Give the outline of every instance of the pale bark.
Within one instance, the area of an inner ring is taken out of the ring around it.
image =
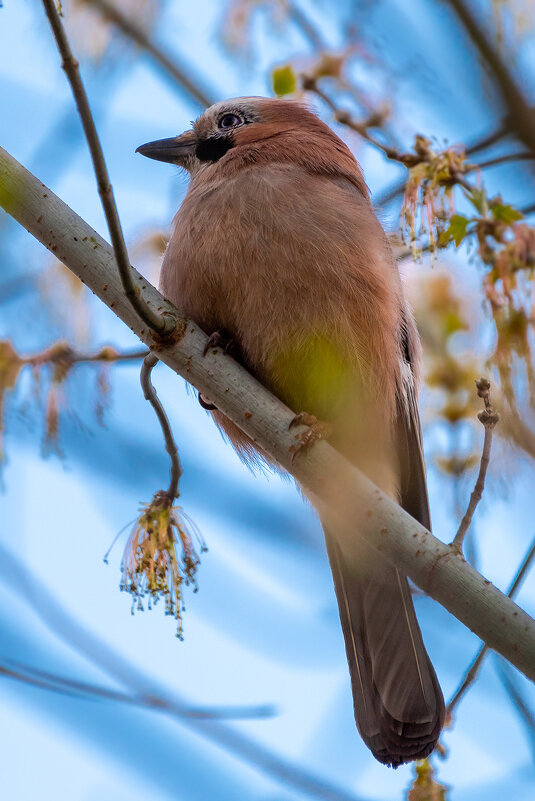
[[[111,247],[51,191],[0,148],[0,205],[70,269],[150,347],[156,350],[159,358],[208,397],[267,453],[296,478],[346,550],[353,549],[357,554],[361,537],[409,576],[419,587],[444,606],[491,647],[501,654],[531,679],[535,680],[535,621],[470,566],[457,552],[434,537],[375,486],[325,442],[318,442],[306,453],[299,453],[293,460],[293,448],[301,429],[288,429],[294,414],[228,356],[213,348],[203,358],[203,349],[208,337],[192,322],[180,318],[174,344],[156,345],[151,333],[139,319],[123,293]],[[135,271],[134,279],[146,302],[158,311],[172,308],[149,282]]]

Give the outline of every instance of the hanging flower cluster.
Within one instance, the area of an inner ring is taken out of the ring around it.
[[[415,140],[413,164],[405,156],[405,164],[410,168],[401,213],[401,224],[404,241],[412,247],[415,257],[421,253],[420,243],[426,234],[428,238],[430,250],[435,250],[444,231],[455,212],[454,191],[457,176],[462,175],[465,169],[466,159],[464,148],[460,146],[453,146],[437,152],[432,149],[430,140],[422,136],[417,136]]]
[[[177,621],[177,638],[183,639],[182,614],[184,610],[183,585],[192,585],[195,593],[197,589],[196,574],[200,559],[196,552],[190,530],[198,539],[201,553],[207,550],[198,528],[179,506],[172,506],[172,500],[167,492],[159,491],[154,497],[151,503],[141,506],[141,513],[130,534],[124,552],[121,567],[122,577],[120,589],[132,594],[132,612],[144,610],[143,599],[147,598],[147,605],[149,609],[162,598],[164,602],[166,615],[172,615]]]

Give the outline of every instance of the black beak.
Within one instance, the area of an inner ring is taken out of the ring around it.
[[[181,135],[175,137],[153,141],[139,146],[135,151],[149,158],[169,163],[181,165],[191,156],[195,155],[196,141],[192,131],[188,131]]]

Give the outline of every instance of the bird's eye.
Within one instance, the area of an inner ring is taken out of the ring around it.
[[[238,115],[231,113],[227,113],[220,118],[218,122],[218,127],[222,129],[226,129],[234,127],[242,123],[244,121]]]

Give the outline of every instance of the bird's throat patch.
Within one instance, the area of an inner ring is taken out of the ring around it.
[[[231,136],[213,136],[199,142],[196,147],[195,154],[198,159],[202,162],[216,162],[232,148],[234,143]]]

